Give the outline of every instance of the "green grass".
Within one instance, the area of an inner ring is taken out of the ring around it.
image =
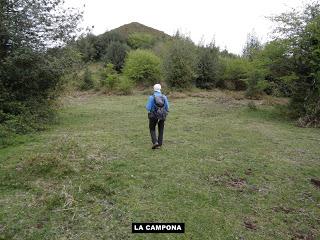
[[[273,107],[259,105],[257,110],[250,110],[243,101],[232,101],[218,97],[199,97],[171,99],[171,111],[166,123],[164,148],[155,151],[151,150],[147,116],[144,107],[147,96],[91,96],[70,98],[61,111],[60,122],[48,131],[30,137],[30,141],[14,145],[0,150],[0,239],[304,239],[316,239],[320,237],[320,190],[310,183],[310,178],[319,178],[320,174],[320,129],[304,129],[282,119]],[[186,222],[186,234],[131,234],[131,222]]]

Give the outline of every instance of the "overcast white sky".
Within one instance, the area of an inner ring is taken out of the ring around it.
[[[263,42],[268,39],[268,32],[270,34],[272,23],[264,17],[285,11],[291,8],[301,6],[302,0],[195,0],[164,0],[160,1],[142,0],[66,0],[67,5],[82,8],[85,3],[84,24],[88,26],[94,25],[93,34],[100,34],[127,23],[134,22],[138,22],[165,32],[171,35],[178,29],[183,33],[190,35],[193,41],[197,44],[203,36],[204,42],[209,42],[214,38],[216,42],[222,49],[226,47],[230,52],[237,53],[241,53],[243,47],[249,32],[255,31]]]

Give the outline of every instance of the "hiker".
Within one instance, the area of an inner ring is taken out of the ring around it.
[[[153,146],[152,145],[152,149],[160,148],[162,146],[163,142],[164,123],[167,115],[169,111],[169,103],[167,97],[161,93],[161,85],[159,84],[155,84],[153,88],[154,89],[154,93],[150,96],[146,105],[146,108],[148,112],[149,124],[150,133]],[[156,129],[156,125],[158,125],[158,137],[157,139]]]

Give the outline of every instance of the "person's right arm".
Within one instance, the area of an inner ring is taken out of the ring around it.
[[[169,112],[169,102],[166,96],[165,97],[165,107],[167,112]]]
[[[149,96],[148,101],[146,105],[146,110],[149,112],[151,112],[152,108],[153,98],[152,96]]]

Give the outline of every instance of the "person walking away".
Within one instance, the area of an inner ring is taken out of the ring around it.
[[[161,85],[156,83],[153,87],[154,91],[153,95],[149,96],[146,106],[147,112],[148,110],[149,127],[151,138],[152,144],[152,149],[160,148],[162,146],[163,142],[164,124],[169,111],[169,103],[167,97],[163,94],[161,92]],[[156,127],[158,124],[158,139],[157,136],[156,131]]]

